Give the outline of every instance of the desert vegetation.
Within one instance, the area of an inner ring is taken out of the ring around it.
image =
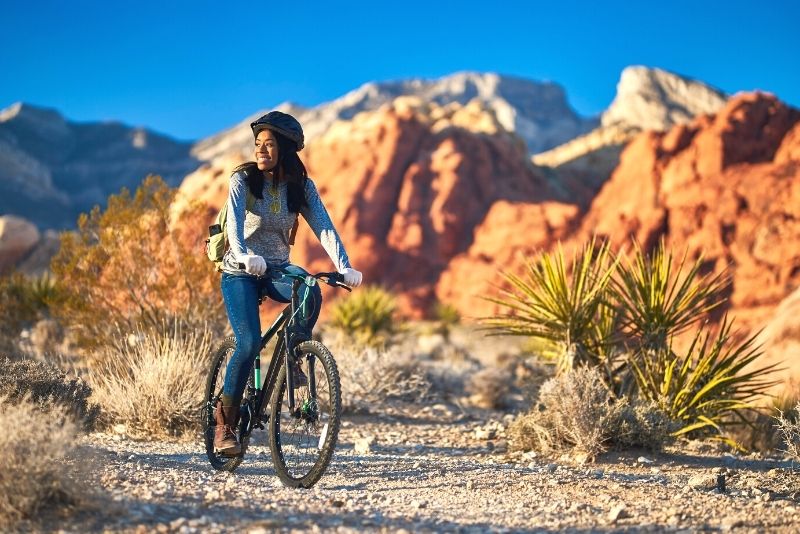
[[[77,231],[62,233],[60,250],[53,259],[51,268],[63,293],[63,299],[53,311],[60,321],[74,332],[77,344],[90,349],[113,346],[119,337],[141,329],[167,334],[176,320],[191,329],[219,328],[225,324],[224,312],[218,290],[218,277],[203,254],[199,253],[202,230],[197,224],[181,224],[181,221],[201,220],[207,208],[193,204],[177,216],[171,207],[178,191],[167,186],[159,176],[148,176],[133,195],[123,189],[120,194],[110,196],[105,211],[96,206],[90,213],[80,215]]]
[[[55,405],[43,410],[25,398],[13,400],[7,397],[0,397],[0,425],[5,430],[0,435],[0,459],[4,468],[0,477],[0,528],[9,528],[21,521],[32,519],[41,513],[78,506],[86,501],[87,492],[80,482],[86,479],[80,463],[74,461],[75,442],[78,426],[67,411]]]
[[[180,323],[174,322],[172,330],[165,332],[141,330],[132,339],[104,349],[106,354],[88,370],[88,377],[94,388],[94,398],[103,408],[100,422],[107,427],[115,426],[129,435],[146,439],[181,437],[198,429],[202,406],[202,394],[210,361],[211,337],[209,330],[184,331]]]
[[[635,414],[644,408],[651,414],[644,419],[663,421],[654,426],[674,429],[669,433],[655,432],[663,436],[711,437],[738,446],[725,429],[747,421],[747,414],[755,410],[754,402],[774,384],[769,376],[776,366],[757,366],[761,351],[753,336],[741,340],[732,329],[732,321],[726,318],[716,327],[708,321],[708,314],[722,302],[728,282],[725,272],[714,274],[701,274],[702,257],[690,262],[685,254],[677,260],[662,242],[649,254],[636,244],[631,253],[612,254],[607,245],[591,241],[575,252],[569,264],[562,249],[544,253],[528,263],[526,277],[505,274],[510,287],[491,300],[509,312],[486,319],[486,327],[492,332],[526,336],[543,340],[555,362],[560,376],[541,390],[534,409],[519,422],[516,443],[523,447],[554,448],[553,440],[593,456],[607,440],[601,427],[608,426],[608,436],[617,434],[612,423],[626,409]],[[565,414],[580,414],[600,424],[581,427],[578,421],[561,417]],[[553,388],[575,389],[572,395],[549,395]],[[586,368],[591,368],[603,381],[588,380]],[[589,405],[580,409],[573,405],[580,397]],[[649,438],[644,440],[651,446],[658,445]],[[550,431],[546,441],[542,427]],[[679,347],[688,338],[688,347]]]
[[[13,359],[3,356],[0,360],[0,425],[4,430],[0,436],[0,462],[4,466],[0,478],[0,528],[7,529],[22,521],[33,519],[45,512],[51,513],[80,507],[86,504],[89,493],[79,484],[87,479],[89,457],[77,453],[77,438],[81,432],[94,428],[100,407],[91,400],[92,389],[81,379],[66,373],[54,365],[24,358]]]
[[[333,305],[328,327],[339,332],[358,345],[377,346],[385,345],[391,340],[391,335],[398,330],[397,305],[396,298],[388,291],[378,286],[365,286],[357,291],[344,297]]]

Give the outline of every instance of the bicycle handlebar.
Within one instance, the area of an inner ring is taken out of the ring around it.
[[[314,274],[304,275],[289,272],[281,268],[268,267],[267,271],[262,276],[266,275],[270,270],[274,270],[292,278],[299,280],[305,280],[306,276],[311,276],[316,279],[322,280],[329,286],[342,288],[350,292],[353,288],[345,284],[344,283],[344,277],[341,273],[335,272],[322,272]],[[237,266],[244,271],[245,267],[243,263],[239,262]]]

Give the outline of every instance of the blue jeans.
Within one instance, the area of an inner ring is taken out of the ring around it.
[[[245,273],[238,274],[223,273],[221,279],[221,290],[228,317],[236,339],[236,349],[228,365],[222,393],[236,405],[240,402],[253,363],[261,348],[261,328],[258,307],[259,296],[264,295],[280,303],[290,303],[293,279],[271,269],[262,278]],[[322,297],[319,283],[312,287],[302,284],[298,290],[299,303],[308,292],[304,314],[301,307],[295,318],[300,326],[310,333],[317,320],[321,309]],[[308,274],[304,269],[288,263],[280,267],[294,274]]]

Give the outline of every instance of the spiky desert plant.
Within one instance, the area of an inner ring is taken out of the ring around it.
[[[757,334],[735,343],[731,323],[726,316],[714,338],[707,327],[702,328],[696,333],[688,350],[683,354],[676,354],[669,345],[661,350],[651,350],[639,358],[631,358],[630,363],[636,378],[639,395],[657,404],[671,418],[682,423],[675,435],[709,435],[736,445],[723,435],[723,427],[744,419],[744,413],[754,408],[753,401],[767,392],[768,388],[777,384],[767,376],[778,368],[776,364],[758,367],[752,365],[763,353],[762,347],[756,343]]]
[[[646,254],[638,243],[634,243],[633,258],[623,256],[618,272],[611,285],[611,290],[621,312],[621,327],[633,343],[633,351],[664,350],[668,345],[670,337],[680,333],[703,318],[705,314],[722,303],[724,291],[729,282],[728,274],[724,271],[715,275],[700,275],[702,257],[697,259],[690,266],[687,262],[687,251],[677,263],[662,239],[651,254]]]
[[[449,339],[452,329],[461,322],[461,315],[457,308],[451,304],[436,301],[432,307],[432,315],[436,322],[436,331],[445,337],[445,339]]]
[[[386,290],[378,286],[367,286],[340,300],[333,307],[329,325],[361,344],[372,345],[381,345],[396,329],[396,317],[397,305],[395,297]]]
[[[607,381],[613,374],[608,348],[615,314],[613,305],[609,302],[607,289],[618,262],[611,256],[607,242],[599,247],[593,238],[582,250],[575,252],[568,267],[561,244],[554,252],[543,252],[536,259],[527,262],[526,277],[522,278],[510,273],[502,273],[511,289],[500,289],[500,297],[486,298],[511,312],[484,319],[484,323],[492,335],[504,334],[528,336],[545,340],[554,343],[559,373],[564,372],[583,364],[603,367]]]

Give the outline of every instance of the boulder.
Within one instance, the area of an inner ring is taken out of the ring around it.
[[[4,215],[0,217],[0,273],[6,272],[12,270],[20,260],[24,258],[39,241],[40,237],[40,233],[35,225],[26,219],[12,215]]]

